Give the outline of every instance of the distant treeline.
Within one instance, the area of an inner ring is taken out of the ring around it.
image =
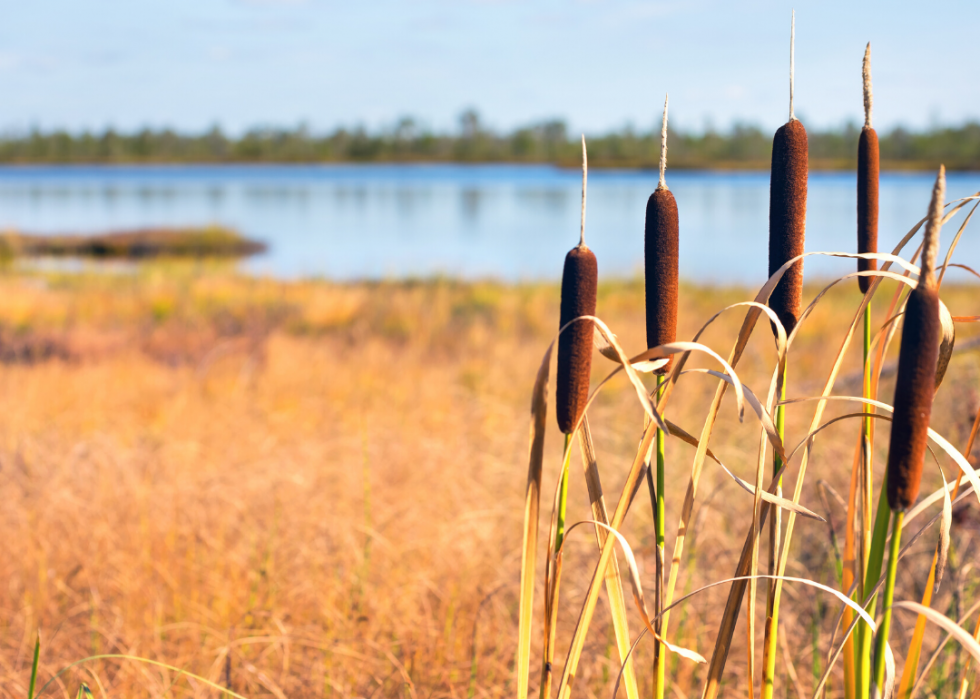
[[[501,135],[484,128],[475,112],[469,111],[460,116],[460,129],[456,134],[436,133],[419,127],[411,118],[403,118],[395,127],[381,132],[340,128],[329,134],[313,134],[307,129],[255,129],[233,139],[216,127],[196,136],[165,129],[122,133],[109,129],[101,133],[38,132],[0,137],[0,163],[131,163],[262,163],[381,162],[500,162],[551,163],[577,167],[581,154],[577,136],[571,136],[563,120],[548,121]],[[879,134],[883,169],[921,169],[937,167],[941,163],[954,170],[980,170],[980,121],[956,127],[942,127],[916,133],[899,127]],[[724,133],[711,130],[701,133],[672,131],[669,138],[669,166],[674,169],[719,168],[762,169],[769,167],[772,134],[752,125],[736,125]],[[626,129],[616,132],[588,137],[590,165],[601,167],[656,168],[660,147],[659,130],[641,133]],[[851,125],[837,130],[809,131],[810,164],[813,169],[843,169],[855,166],[859,127]]]

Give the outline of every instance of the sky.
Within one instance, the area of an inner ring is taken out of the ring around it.
[[[671,123],[689,130],[724,129],[739,121],[774,129],[788,117],[789,14],[796,9],[796,113],[809,128],[836,127],[862,118],[861,61],[866,41],[872,41],[876,128],[924,128],[979,118],[980,2],[786,2],[714,0],[370,0],[0,0],[0,130],[176,128],[196,132],[217,124],[233,135],[260,126],[293,127],[303,122],[316,132],[361,125],[371,130],[389,128],[404,114],[437,131],[454,131],[461,110],[476,108],[487,126],[502,131],[552,118],[566,119],[572,132],[601,133],[630,126],[643,132],[659,126],[664,94],[670,92]]]

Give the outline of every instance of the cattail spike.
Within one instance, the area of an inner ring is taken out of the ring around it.
[[[924,237],[923,263],[921,269],[920,282],[930,286],[935,286],[935,269],[939,246],[939,237],[943,216],[945,192],[945,167],[941,165],[934,185]]]
[[[940,354],[940,336],[942,332],[939,295],[934,275],[935,262],[938,250],[945,192],[945,172],[941,165],[933,191],[925,234],[922,271],[919,284],[909,294],[905,309],[895,389],[887,472],[887,493],[889,505],[893,511],[906,511],[913,505],[919,493]]]
[[[570,435],[583,414],[588,399],[595,324],[590,320],[580,320],[571,324],[559,337],[556,382],[556,415],[560,430]],[[566,254],[561,287],[560,328],[583,316],[594,316],[596,309],[597,285],[597,262],[594,253],[587,247],[583,245],[574,248]]]
[[[661,152],[659,168],[659,182],[658,189],[668,189],[665,179],[665,175],[667,158],[667,135],[668,113],[668,106],[669,94],[665,96],[665,102],[662,122],[661,141]]]
[[[791,17],[790,57],[790,70],[789,93],[790,97],[789,110],[789,120],[792,121],[796,119],[794,109],[794,84],[795,62],[795,10],[793,10]]]
[[[863,80],[863,91],[865,119],[865,126],[870,128],[872,125],[872,102],[873,98],[872,91],[871,68],[871,46],[869,41],[864,55],[862,72]]]
[[[805,128],[799,120],[793,119],[778,129],[773,140],[770,192],[769,223],[769,277],[791,259],[804,253],[808,168],[808,141]],[[794,329],[802,313],[803,259],[794,263],[785,273],[770,295],[769,305],[777,314],[787,333]]]
[[[582,144],[582,196],[581,213],[580,236],[579,246],[585,246],[585,241],[584,237],[586,214],[587,177],[587,160],[586,141],[583,133],[581,138]]]
[[[861,132],[858,145],[857,192],[857,253],[878,253],[879,178],[879,142],[875,129],[866,125]],[[857,262],[858,272],[877,270],[877,260],[871,259],[859,258]],[[872,278],[868,276],[859,276],[858,283],[861,293],[865,294],[869,290]]]

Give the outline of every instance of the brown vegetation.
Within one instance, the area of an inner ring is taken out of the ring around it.
[[[250,697],[512,696],[529,389],[559,312],[557,284],[510,286],[442,281],[346,285],[249,279],[218,271],[154,266],[133,275],[10,275],[0,278],[0,345],[59,349],[0,353],[0,540],[6,542],[0,572],[0,696],[25,697],[35,628],[42,632],[40,686],[65,665],[98,652],[146,656],[207,677]],[[717,467],[706,465],[677,589],[690,590],[732,574],[753,499]],[[590,410],[606,491],[617,496],[644,423],[631,386],[617,378]],[[179,674],[126,659],[87,662],[60,678],[72,696],[81,680],[109,696],[217,696]],[[809,588],[787,586],[781,617],[786,653],[802,687],[811,687],[814,648],[824,653],[834,620],[832,600]],[[839,286],[806,323],[794,348],[795,394],[807,396],[829,368],[827,341],[836,342],[857,301],[856,288]],[[961,447],[969,429],[980,367],[973,352],[955,352],[933,412],[954,444]],[[580,527],[567,542],[556,658],[560,663],[597,554],[594,538]],[[610,696],[619,665],[608,610],[601,600],[575,683],[582,696]],[[643,283],[600,283],[599,309],[629,352],[645,348]],[[956,551],[934,607],[948,611],[957,600],[975,598],[976,501],[953,530]],[[721,586],[675,610],[670,640],[707,653],[728,590]],[[788,572],[832,583],[834,555],[827,524],[801,519]],[[728,397],[715,433],[719,459],[744,478],[751,478],[757,449],[755,425],[739,423]],[[823,431],[813,463],[820,480],[847,494],[854,434],[845,424]],[[750,295],[747,290],[687,287],[681,288],[678,336],[687,340],[712,312]],[[693,432],[714,390],[714,380],[692,376],[680,384],[671,405],[671,420]],[[655,546],[650,508],[635,506],[623,527],[652,590]],[[740,364],[739,376],[759,390],[771,378],[772,340],[757,332]],[[683,493],[694,448],[670,440],[667,491]],[[704,669],[668,656],[669,684],[686,697],[696,692]],[[569,523],[592,517],[575,456],[569,492]],[[976,288],[943,286],[943,297],[954,315],[972,314]],[[802,504],[826,514],[841,539],[843,504],[812,492]],[[731,344],[742,316],[729,313],[704,338],[712,347]],[[810,417],[806,406],[789,406],[786,442],[794,444]],[[744,651],[735,643],[725,680],[744,687]],[[546,443],[546,483],[556,480],[561,444],[554,435]],[[909,554],[926,567],[936,538],[932,529]],[[903,600],[920,594],[925,582],[912,574],[899,581]],[[860,393],[860,368],[855,358],[840,389]],[[637,667],[650,667],[652,646],[646,638],[637,648]],[[899,614],[893,638],[907,632],[915,617]],[[613,366],[596,354],[595,379]],[[938,471],[927,469],[925,488],[939,485]],[[640,691],[649,696],[649,674],[640,672]],[[45,695],[64,695],[58,681]],[[668,522],[679,513],[668,503]]]

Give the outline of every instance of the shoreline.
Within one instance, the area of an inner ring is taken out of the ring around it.
[[[201,160],[176,161],[172,160],[95,161],[14,161],[0,162],[0,171],[56,169],[73,170],[90,169],[216,168],[246,168],[363,167],[417,167],[437,166],[482,167],[492,166],[509,167],[551,167],[555,169],[579,172],[582,165],[576,161],[479,160],[442,160],[393,159],[389,160],[270,160],[263,161]],[[670,163],[670,169],[674,172],[736,173],[768,173],[770,169],[769,161],[722,161],[711,163]],[[589,160],[590,171],[618,171],[640,173],[657,173],[659,163],[646,161],[624,162],[596,160]],[[934,173],[941,163],[937,161],[896,161],[882,160],[881,169],[882,174],[907,174]],[[818,159],[810,160],[809,173],[841,173],[856,172],[856,162]],[[962,168],[946,165],[947,172],[962,174],[980,173],[980,168]]]

